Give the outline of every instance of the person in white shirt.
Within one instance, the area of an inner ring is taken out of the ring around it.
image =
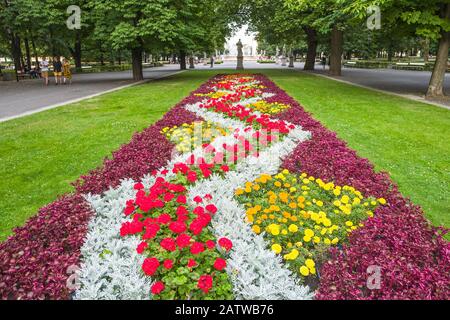
[[[41,70],[41,76],[43,77],[45,85],[48,86],[49,79],[48,78],[49,66],[49,62],[45,59],[47,58],[43,58],[39,65]]]

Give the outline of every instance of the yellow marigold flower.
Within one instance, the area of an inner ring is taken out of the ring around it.
[[[276,224],[270,224],[267,228],[270,233],[275,236],[279,235],[280,233],[280,226]]]
[[[367,211],[367,215],[370,217],[373,217],[374,215],[375,214],[371,211]]]
[[[256,232],[254,233],[259,234],[261,231],[260,227],[257,225],[253,225],[252,228],[253,232]]]
[[[312,268],[309,270],[312,275],[315,275],[316,274],[316,270],[314,266],[313,268]]]
[[[282,251],[282,247],[278,244],[273,244],[271,247],[272,251],[276,253],[277,254],[278,254]]]
[[[304,241],[306,242],[310,242],[312,238],[313,237],[309,237],[305,235],[303,238]]]
[[[289,232],[285,229],[284,229],[281,231],[282,235],[287,235],[288,233]]]
[[[314,231],[308,228],[307,230],[306,228],[304,232],[305,236],[312,238],[314,235]]]
[[[288,201],[289,194],[285,192],[281,192],[279,195],[280,200],[283,202],[287,203]]]
[[[306,259],[305,261],[305,265],[310,269],[315,267],[315,262],[311,259]]]
[[[353,226],[353,222],[351,221],[347,221],[346,220],[345,225],[349,227]]]
[[[300,195],[297,199],[298,202],[301,203],[305,202],[305,197],[301,196]]]
[[[306,276],[304,277],[308,276],[310,272],[309,271],[308,267],[304,266],[301,266],[299,270],[301,275]]]
[[[303,178],[302,183],[306,185],[310,183],[310,180],[308,179],[304,179]]]
[[[376,206],[377,204],[377,202],[376,201],[372,201],[369,203],[373,206]]]
[[[386,204],[386,200],[383,198],[379,198],[378,201],[380,204],[385,205]]]
[[[290,192],[294,192],[298,190],[297,189],[296,187],[290,187]]]
[[[323,202],[320,200],[319,199],[316,203],[317,206],[322,207],[323,206]]]
[[[297,204],[295,202],[291,202],[290,204],[289,202],[289,207],[292,209],[296,209],[297,208]]]
[[[298,230],[298,226],[294,224],[290,224],[288,228],[289,232],[294,233],[296,233]]]
[[[287,260],[295,260],[299,255],[299,251],[297,249],[293,249],[289,254],[284,255],[284,259]]]
[[[331,241],[332,244],[336,244],[340,241],[339,240],[337,237],[335,238]]]
[[[252,192],[252,188],[250,187],[246,187],[245,190],[245,192],[250,193]]]
[[[304,246],[303,245],[303,243],[301,242],[297,242],[294,244],[298,247]]]
[[[282,183],[281,185],[281,182],[277,181],[273,184],[277,187],[281,187]]]
[[[244,190],[240,188],[238,188],[237,190],[236,188],[235,195],[237,195],[238,196],[243,194],[244,192]]]
[[[341,202],[339,200],[335,200],[333,203],[333,205],[338,207],[341,206]]]
[[[256,184],[252,186],[254,187],[252,188],[256,191],[259,191],[261,187],[259,186],[261,185]]]
[[[333,188],[333,193],[335,196],[339,196],[341,194],[341,190],[336,188],[334,190]]]
[[[357,205],[361,203],[359,202],[361,202],[359,198],[354,198],[353,201],[353,205]]]
[[[315,243],[320,243],[321,242],[321,238],[317,236],[314,236],[313,241]]]
[[[292,216],[290,217],[291,221],[295,222],[298,221],[298,220],[297,216]]]
[[[324,241],[324,242],[326,245],[330,245],[331,244],[331,240],[329,238],[325,238]]]
[[[345,204],[347,204],[349,201],[349,197],[346,195],[345,195],[341,198],[341,202]]]
[[[275,219],[275,215],[271,214],[269,215],[269,219],[273,219],[271,220]]]
[[[285,169],[281,172],[285,175],[288,175],[289,174],[289,170],[287,169]]]

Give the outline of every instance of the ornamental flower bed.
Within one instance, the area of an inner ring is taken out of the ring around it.
[[[306,113],[297,102],[262,75],[236,75],[215,76],[177,105],[154,125],[137,134],[99,168],[76,181],[77,193],[49,206],[0,246],[0,296],[4,299],[347,299],[449,299],[450,246],[442,237],[443,230],[431,227],[419,209],[403,197],[386,174],[375,173],[369,161],[360,158],[332,133]],[[379,289],[369,289],[367,269],[371,266],[381,267],[381,282]],[[201,122],[201,139],[189,136]],[[55,232],[54,223],[66,225],[60,232]]]

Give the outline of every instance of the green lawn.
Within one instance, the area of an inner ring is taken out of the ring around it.
[[[0,186],[2,197],[0,204],[0,241],[10,234],[13,227],[21,225],[42,206],[54,200],[58,195],[72,190],[70,183],[81,175],[101,164],[103,158],[131,139],[133,132],[141,130],[157,120],[172,106],[218,71],[208,70],[182,73],[170,78],[123,90],[71,105],[0,124],[0,173],[4,181]],[[376,166],[376,170],[387,170],[399,185],[402,192],[424,208],[427,216],[434,224],[450,225],[450,189],[449,164],[450,111],[340,83],[330,80],[289,70],[256,70],[266,74],[298,101],[319,120],[345,140],[363,157],[369,158]]]

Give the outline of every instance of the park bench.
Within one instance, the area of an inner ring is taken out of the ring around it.
[[[19,80],[30,79],[30,75],[29,73],[25,73],[21,71],[17,71],[16,77],[17,75],[17,80]]]

